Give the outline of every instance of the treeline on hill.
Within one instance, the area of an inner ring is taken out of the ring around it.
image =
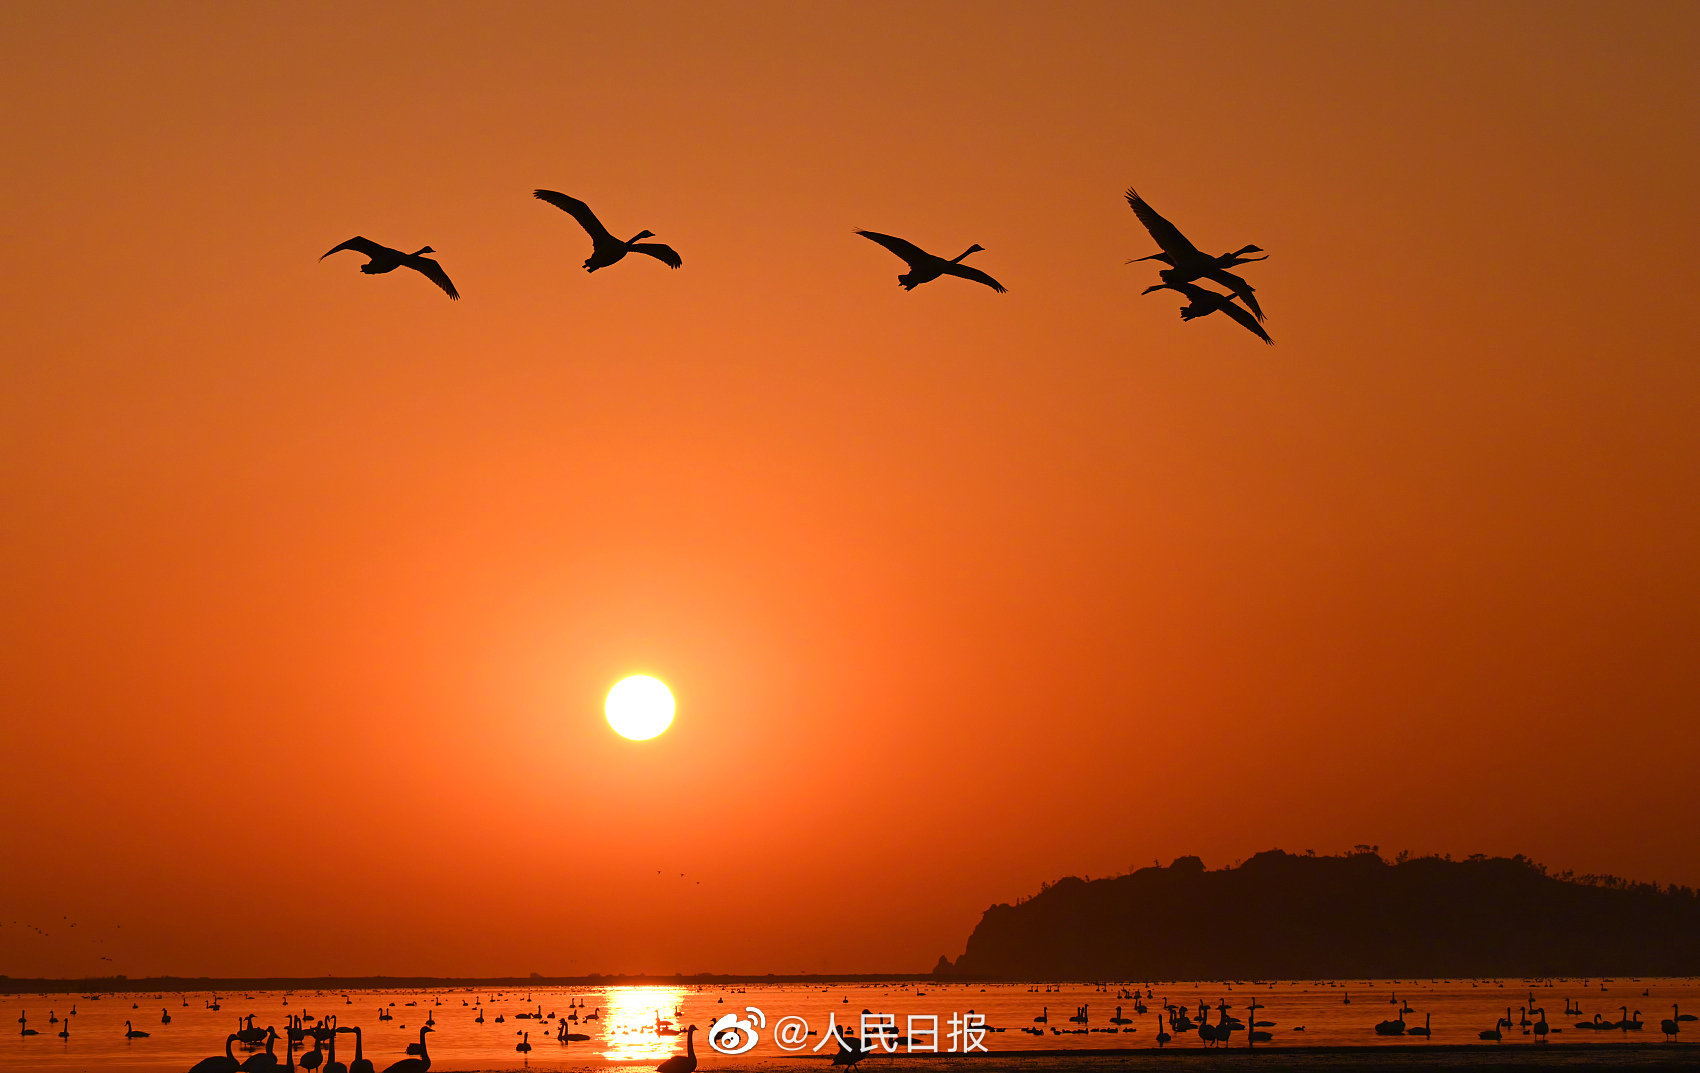
[[[1000,904],[987,909],[955,964],[941,956],[934,975],[1010,979],[1175,979],[1459,977],[1591,975],[1686,975],[1700,973],[1700,899],[1693,890],[1598,876],[1553,875],[1527,858],[1380,857],[1377,847],[1361,846],[1342,856],[1293,855],[1276,849],[1258,854],[1238,866],[1208,872],[1197,856],[1107,879],[1063,878],[1016,905]]]

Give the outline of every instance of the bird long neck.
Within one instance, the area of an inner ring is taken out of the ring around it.
[[[687,1030],[687,1055],[694,1059],[694,1034],[695,1028],[693,1026]]]
[[[356,1038],[356,1062],[361,1061],[363,1054],[363,1041],[360,1027],[356,1026],[354,1030]]]
[[[965,257],[972,253],[977,251],[978,247],[972,246],[957,257],[953,259],[951,263],[961,263]]]
[[[234,1061],[232,1050],[233,1043],[237,1037],[234,1035],[227,1036],[226,1051],[226,1057],[232,1061]]]

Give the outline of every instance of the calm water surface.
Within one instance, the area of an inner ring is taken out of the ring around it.
[[[701,1068],[740,1067],[824,1057],[837,1049],[830,1040],[816,1053],[830,1023],[859,1026],[863,1011],[894,1014],[902,1027],[910,1016],[937,1016],[940,1051],[950,1050],[951,1015],[974,1011],[1002,1030],[983,1037],[991,1051],[1153,1047],[1164,1002],[1185,1006],[1196,1023],[1200,1001],[1247,1022],[1254,997],[1259,1021],[1272,1021],[1273,1045],[1421,1045],[1421,1038],[1378,1036],[1375,1023],[1400,1017],[1414,1028],[1430,1017],[1433,1043],[1470,1043],[1508,1013],[1513,1022],[1498,1047],[1533,1046],[1521,1009],[1544,1007],[1556,1041],[1662,1041],[1658,1023],[1678,1006],[1700,1015],[1700,983],[1693,979],[1469,981],[1202,982],[1092,985],[941,985],[930,982],[829,985],[754,985],[742,988],[646,987],[427,990],[221,993],[214,1012],[211,992],[6,996],[0,1038],[0,1070],[50,1072],[118,1069],[184,1071],[202,1058],[222,1053],[226,1036],[250,1013],[256,1026],[275,1025],[282,1034],[290,1014],[338,1018],[338,1025],[361,1026],[365,1053],[380,1071],[401,1058],[429,1019],[435,1023],[427,1041],[433,1069],[452,1071],[520,1068],[597,1070],[615,1066],[649,1067],[684,1050],[684,1039],[657,1030],[694,1024]],[[762,1010],[768,1025],[755,1049],[733,1059],[711,1051],[704,1034],[710,1023],[730,1012],[753,1020],[749,1006]],[[803,1018],[814,1031],[797,1051],[783,1051],[771,1035],[785,1017]],[[1576,1021],[1621,1021],[1624,1009],[1640,1012],[1646,1027],[1638,1031],[1578,1029]],[[571,1030],[591,1036],[587,1042],[557,1042],[555,1017],[580,1016]],[[1091,1031],[1081,1034],[1056,1034],[1083,1005]],[[1204,1047],[1196,1033],[1174,1031],[1173,1048]],[[1020,1032],[1048,1007],[1050,1022],[1041,1036]],[[354,1059],[353,1034],[338,1036],[338,1061]],[[1138,993],[1150,1012],[1139,1015],[1121,989]],[[1700,1038],[1700,1022],[1685,1022],[1684,1037]],[[527,1056],[515,1050],[526,1031],[533,1049]],[[126,1040],[125,1021],[149,1036]],[[1132,1025],[1111,1025],[1118,1005]],[[1230,1047],[1245,1048],[1245,1031],[1232,1035]],[[1564,1016],[1567,1003],[1585,1010],[1582,1016]],[[515,1018],[541,1009],[546,1021]],[[23,1015],[37,1036],[21,1035]],[[238,1060],[252,1052],[236,1046]]]

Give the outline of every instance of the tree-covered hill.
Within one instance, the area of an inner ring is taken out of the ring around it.
[[[1409,858],[1387,861],[1368,846],[1342,856],[1295,855],[1272,849],[1233,867],[1208,872],[1196,856],[1109,879],[1064,878],[1016,905],[998,904],[987,910],[954,964],[941,957],[935,975],[993,978],[1167,979],[1605,975],[1683,975],[1700,973],[1700,901],[1694,891],[1596,876],[1554,876],[1526,858]]]

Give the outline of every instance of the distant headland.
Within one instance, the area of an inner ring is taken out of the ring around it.
[[[1647,975],[1700,974],[1700,898],[1693,889],[1632,882],[1609,876],[1555,875],[1526,858],[1381,857],[1377,847],[1361,846],[1340,857],[1267,850],[1236,866],[1209,872],[1197,856],[1107,879],[1063,878],[1016,904],[988,908],[955,963],[941,956],[934,976],[980,979],[1265,979]]]

